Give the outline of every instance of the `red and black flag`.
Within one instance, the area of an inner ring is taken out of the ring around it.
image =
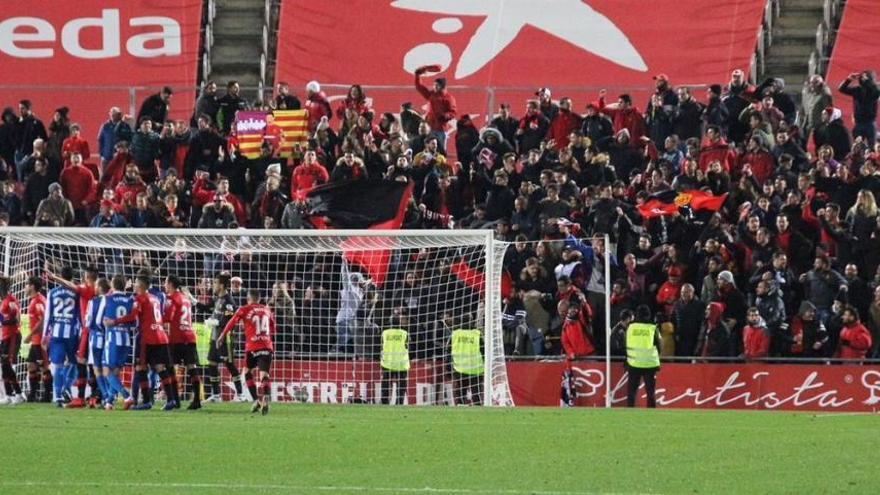
[[[678,192],[673,190],[669,190],[650,196],[646,202],[638,207],[643,218],[648,219],[656,217],[674,215],[679,209],[688,207],[695,212],[706,211],[716,212],[722,207],[728,197],[727,193],[715,197],[710,193],[698,190],[689,190]]]
[[[319,228],[354,229],[400,229],[414,188],[411,184],[393,181],[377,180],[360,180],[326,184],[315,188],[307,193],[308,212],[314,224]]]
[[[394,181],[369,180],[335,183],[317,187],[306,194],[312,223],[319,228],[328,229],[338,228],[344,229],[395,230],[401,228],[413,190],[413,185]],[[362,236],[348,238],[341,243],[346,261],[354,265],[360,266],[377,285],[382,285],[387,278],[394,245],[394,240],[387,237]]]
[[[482,270],[471,267],[466,261],[462,259],[450,265],[450,272],[459,280],[471,289],[480,294],[485,293],[485,275]],[[512,297],[514,290],[513,280],[507,270],[503,270],[501,280],[501,298],[507,298]]]

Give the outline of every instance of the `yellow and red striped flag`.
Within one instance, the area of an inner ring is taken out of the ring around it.
[[[292,156],[295,143],[307,143],[309,138],[308,125],[308,110],[280,110],[273,112],[276,121],[274,123],[282,129],[283,135],[280,150],[280,157],[288,158]]]

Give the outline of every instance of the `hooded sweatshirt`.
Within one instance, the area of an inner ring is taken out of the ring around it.
[[[759,321],[754,325],[748,325],[744,328],[743,335],[743,346],[745,359],[749,360],[759,358],[767,357],[769,352],[771,337],[765,321],[759,317]]]
[[[721,317],[724,312],[724,307],[723,303],[713,302],[708,305],[709,314],[704,323],[703,328],[698,345],[701,357],[727,357],[730,353],[730,333],[727,327],[722,321]]]
[[[813,133],[814,144],[817,149],[825,145],[833,147],[835,160],[841,161],[845,159],[850,152],[852,147],[852,139],[849,131],[845,126],[842,119],[842,111],[838,108],[829,107],[825,111],[830,110],[829,121],[817,125]]]
[[[788,349],[783,349],[793,355],[798,356],[816,356],[821,354],[821,348],[818,350],[813,349],[814,344],[818,342],[824,345],[829,339],[828,334],[823,324],[816,317],[808,321],[804,319],[804,315],[809,312],[816,312],[816,307],[810,301],[803,301],[799,307],[798,314],[793,318],[790,326],[788,335],[783,334],[779,336],[788,342]]]

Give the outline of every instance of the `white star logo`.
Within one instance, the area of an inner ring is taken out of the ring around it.
[[[526,26],[534,27],[621,66],[644,72],[648,69],[643,59],[624,33],[610,20],[580,0],[397,0],[391,3],[393,7],[421,12],[449,15],[486,17],[463,52],[456,68],[455,77],[461,79],[476,73],[504,50]]]

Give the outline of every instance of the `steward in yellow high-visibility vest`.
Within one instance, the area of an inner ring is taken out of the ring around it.
[[[637,393],[642,380],[644,380],[648,407],[652,408],[656,407],[655,393],[656,385],[656,373],[660,368],[660,352],[661,338],[658,326],[653,323],[650,309],[644,305],[640,305],[636,310],[636,320],[629,325],[626,331],[626,366],[628,373],[627,407],[634,407]]]
[[[484,368],[484,362],[482,348],[482,334],[481,330],[465,329],[453,330],[451,337],[451,354],[454,379],[454,399],[456,404],[465,404],[478,405],[482,404],[482,391]],[[466,397],[470,391],[470,402]]]
[[[409,347],[409,333],[402,328],[388,328],[381,333],[381,353],[380,364],[382,371],[382,404],[398,403],[405,404],[408,379],[408,372],[410,368]],[[392,390],[396,386],[396,395],[397,401],[391,402],[390,397]],[[397,320],[405,320],[406,316],[400,316]]]

